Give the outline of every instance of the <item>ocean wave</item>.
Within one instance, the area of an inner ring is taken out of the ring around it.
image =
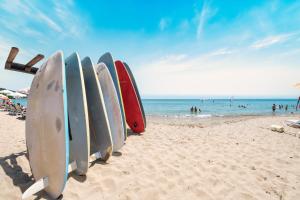
[[[198,114],[200,115],[196,115],[195,117],[200,118],[209,118],[213,116],[210,114]]]

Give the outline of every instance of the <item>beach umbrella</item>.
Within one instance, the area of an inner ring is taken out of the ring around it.
[[[10,99],[6,96],[2,94],[0,94],[0,99],[3,100],[7,100]]]
[[[1,89],[0,94],[9,95],[13,93],[15,93],[9,90],[2,90]]]
[[[24,88],[17,91],[17,92],[28,95],[29,93],[30,88],[28,87],[26,88]]]
[[[11,96],[15,98],[23,98],[27,97],[27,95],[17,92],[12,92],[14,93],[10,93],[9,96]]]

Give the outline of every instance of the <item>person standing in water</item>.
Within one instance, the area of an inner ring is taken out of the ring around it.
[[[190,110],[193,114],[194,111],[194,107],[192,106]]]
[[[276,110],[276,105],[274,103],[272,106],[272,111],[275,112]]]

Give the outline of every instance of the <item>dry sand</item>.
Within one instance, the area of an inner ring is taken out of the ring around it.
[[[113,156],[106,164],[99,162],[92,164],[86,177],[79,177],[73,174],[70,175],[63,194],[63,199],[135,199],[139,200],[150,199],[275,199],[287,199],[300,200],[300,130],[284,126],[287,133],[277,133],[266,129],[272,124],[282,125],[285,119],[296,118],[300,116],[288,117],[269,116],[267,117],[244,117],[218,118],[203,120],[193,120],[149,118],[147,130],[142,136],[130,135],[120,153]],[[0,195],[0,199],[20,199],[22,192],[33,183],[32,176],[26,155],[25,136],[24,130],[25,122],[0,111]],[[48,198],[45,192],[41,192],[32,198],[43,199]]]

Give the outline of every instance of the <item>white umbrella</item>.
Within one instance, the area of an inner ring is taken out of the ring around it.
[[[15,93],[9,90],[1,90],[0,93],[1,94],[9,95]]]
[[[17,92],[16,92],[9,94],[9,95],[15,98],[23,98],[27,97],[27,95]]]
[[[29,93],[30,88],[28,87],[26,88],[24,88],[17,91],[17,92],[28,95]]]
[[[2,94],[0,94],[0,99],[4,100],[8,100],[9,98],[6,96]]]

